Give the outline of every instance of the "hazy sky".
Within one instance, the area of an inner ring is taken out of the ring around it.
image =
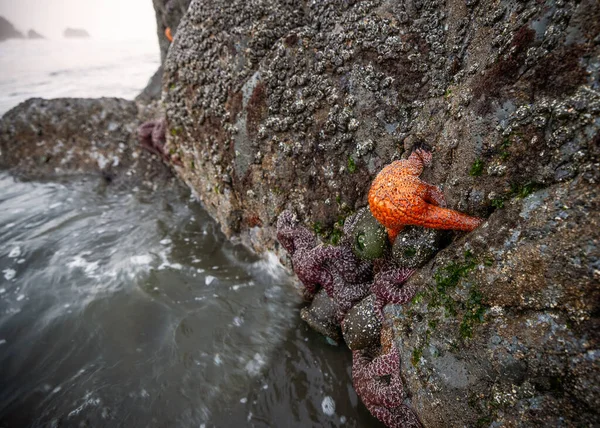
[[[152,0],[0,0],[0,14],[13,23],[18,30],[26,32],[30,29],[34,29],[49,38],[61,38],[63,30],[67,27],[84,28],[96,39],[156,39],[156,24]]]

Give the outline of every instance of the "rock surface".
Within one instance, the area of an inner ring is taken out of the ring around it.
[[[45,37],[39,33],[32,29],[28,31],[27,36],[28,39],[45,39]]]
[[[83,29],[66,28],[63,33],[63,37],[70,39],[76,39],[89,38],[91,37],[89,33],[84,29]]]
[[[8,39],[17,38],[23,38],[23,34],[16,30],[13,24],[9,22],[6,18],[0,16],[0,42]]]
[[[0,121],[0,169],[6,170],[23,179],[54,179],[67,176],[85,174],[102,175],[108,183],[119,185],[146,185],[151,187],[159,183],[163,185],[173,179],[171,172],[157,157],[143,150],[136,139],[136,129],[152,112],[140,111],[134,102],[113,98],[97,99],[57,99],[53,100],[31,99],[19,105],[5,114]]]
[[[444,236],[445,249],[408,281],[422,290],[413,304],[388,310],[402,355],[402,369],[413,407],[426,426],[590,426],[600,423],[598,403],[600,379],[598,329],[600,271],[598,185],[600,178],[600,5],[595,1],[421,1],[291,1],[193,0],[177,31],[165,65],[164,98],[169,128],[167,144],[184,162],[177,171],[203,201],[228,236],[238,236],[257,251],[276,249],[274,224],[280,211],[291,208],[325,237],[333,237],[347,214],[365,205],[370,181],[386,163],[408,154],[416,144],[426,143],[434,149],[433,165],[421,178],[442,187],[450,208],[489,219],[473,233]]]
[[[153,0],[154,7],[157,21],[157,33],[161,56],[161,65],[157,71],[150,80],[147,86],[144,90],[135,100],[145,103],[149,103],[155,101],[160,100],[162,93],[162,78],[164,70],[163,65],[167,55],[171,43],[167,38],[165,34],[166,28],[170,28],[173,36],[175,35],[180,21],[187,9],[191,0]]]

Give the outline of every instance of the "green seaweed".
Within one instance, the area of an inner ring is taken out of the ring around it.
[[[494,198],[491,203],[492,207],[499,209],[504,207],[504,198],[500,197],[498,198]]]
[[[482,295],[476,287],[473,287],[470,291],[469,296],[465,305],[465,312],[459,328],[460,334],[463,339],[472,338],[473,334],[473,329],[475,325],[484,321],[484,316],[486,308],[482,303]]]
[[[478,158],[473,164],[471,167],[469,174],[474,177],[477,177],[482,175],[483,170],[484,166],[484,162],[482,160]]]
[[[347,164],[347,168],[349,173],[352,174],[356,171],[357,168],[356,163],[352,156],[349,156],[348,159]]]
[[[414,368],[415,367],[416,368],[419,362],[422,357],[423,353],[423,349],[421,348],[414,348],[412,354],[411,362]]]

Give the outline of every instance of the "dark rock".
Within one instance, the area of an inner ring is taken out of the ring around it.
[[[28,31],[27,36],[28,39],[45,39],[45,37],[34,30],[32,29]]]
[[[446,233],[445,231],[413,226],[407,226],[400,232],[395,241],[392,248],[392,256],[399,265],[408,268],[414,269],[422,266],[433,257],[440,248],[442,238]]]
[[[89,38],[91,37],[89,33],[84,29],[65,28],[63,35],[65,38],[72,39],[82,39]]]
[[[311,328],[338,343],[341,339],[340,328],[336,317],[337,311],[337,307],[333,300],[327,294],[323,288],[314,297],[309,307],[301,309],[301,317]]]
[[[358,350],[379,345],[382,325],[376,309],[376,299],[375,295],[371,294],[356,305],[347,313],[342,323],[342,332],[344,340],[348,347],[352,350]]]
[[[0,16],[0,42],[8,39],[17,38],[24,38],[23,34],[18,31],[6,18]]]
[[[179,23],[187,10],[191,0],[153,0],[154,7],[157,21],[157,33],[161,56],[161,66],[153,76],[144,90],[135,100],[144,103],[160,100],[162,92],[162,86],[163,66],[171,43],[167,38],[164,31],[169,27],[173,36],[176,34]]]
[[[567,421],[574,426],[593,426],[599,422],[598,408],[600,393],[598,314],[600,307],[599,273],[600,249],[600,198],[598,186],[579,178],[569,183],[557,184],[514,202],[493,214],[486,225],[441,252],[410,280],[422,291],[412,304],[396,308],[388,314],[394,319],[402,360],[408,362],[404,367],[405,382],[413,393],[412,405],[427,426],[476,425],[477,421],[496,421],[498,425],[557,426]]]
[[[490,0],[446,2],[435,0],[404,2],[382,0],[309,2],[276,0],[265,2],[193,0],[179,27],[165,65],[164,98],[169,128],[168,145],[181,154],[184,167],[176,171],[197,193],[228,236],[236,234],[257,252],[275,248],[275,220],[284,209],[293,209],[323,235],[334,234],[343,218],[365,204],[370,182],[382,167],[424,141],[433,148],[433,166],[424,171],[422,180],[442,187],[449,208],[490,219],[474,232],[448,235],[445,249],[425,265],[406,284],[422,289],[410,307],[388,307],[402,355],[402,369],[413,407],[427,426],[593,426],[599,424],[598,259],[598,184],[600,177],[600,90],[599,73],[600,5],[597,1],[563,2],[506,1],[500,7]],[[232,180],[225,185],[221,179],[226,173]]]
[[[136,138],[136,129],[143,120],[135,102],[112,98],[97,99],[59,99],[53,100],[31,99],[19,105],[5,114],[0,121],[0,169],[6,170],[23,179],[54,179],[70,175],[90,174],[110,177],[114,185],[128,184],[153,186],[159,183],[163,184],[172,179],[170,171],[155,157],[143,150]]]

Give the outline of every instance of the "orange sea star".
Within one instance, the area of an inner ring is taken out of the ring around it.
[[[169,42],[172,42],[173,40],[172,32],[170,27],[167,27],[165,30],[165,35]]]
[[[471,231],[481,224],[482,219],[445,208],[446,204],[444,196],[439,188],[421,181],[419,177],[424,167],[431,164],[431,153],[422,149],[418,149],[412,153],[408,159],[396,161],[383,168],[376,177],[371,186],[368,197],[370,209],[374,217],[386,228],[389,238],[393,242],[401,229],[407,225],[412,225],[440,229]]]

